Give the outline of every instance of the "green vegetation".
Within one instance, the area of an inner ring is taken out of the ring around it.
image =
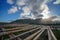
[[[55,36],[56,36],[58,40],[60,40],[60,30],[52,30]],[[41,36],[41,40],[43,38],[47,40],[48,34],[47,36],[46,30]],[[23,30],[25,31],[21,31],[13,33],[13,34],[18,35],[25,32],[30,31],[28,30]],[[3,40],[8,40],[9,39],[9,35],[3,35],[2,38],[3,36]]]
[[[10,38],[8,37],[10,36],[6,35],[1,36],[3,37],[3,40],[8,40]]]
[[[56,36],[58,40],[60,40],[60,30],[52,30],[55,35]]]
[[[25,30],[21,31],[13,33],[13,34],[18,35],[25,32],[30,31],[28,30]]]
[[[5,27],[3,28],[8,29],[15,28],[13,27],[7,26],[9,27]]]

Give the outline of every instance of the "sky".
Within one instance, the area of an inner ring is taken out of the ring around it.
[[[25,18],[29,19],[27,18],[34,19],[40,18],[44,19],[48,18],[52,16],[56,16],[59,17],[54,20],[60,20],[60,0],[0,0],[0,22],[8,22],[19,19],[27,19]]]

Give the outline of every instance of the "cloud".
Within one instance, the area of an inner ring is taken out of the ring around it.
[[[27,0],[17,0],[16,5],[20,6],[25,5],[25,1]]]
[[[47,3],[51,1],[52,0],[16,0],[16,2],[14,6],[14,7],[13,7],[7,11],[10,13],[15,13],[17,11],[22,9],[23,10],[22,14],[21,12],[20,14],[20,18],[30,18],[34,19],[41,18],[46,18],[50,17],[50,12],[48,6],[45,4]],[[11,3],[12,2],[13,5],[13,1],[11,0],[10,1],[10,2],[7,3]],[[22,6],[25,5],[23,8],[20,7]],[[16,4],[17,6],[16,8],[15,6]],[[17,10],[17,8],[18,8],[18,9]]]
[[[9,14],[14,13],[18,11],[17,7],[13,6],[12,5],[12,9],[11,7],[8,11]]]
[[[13,0],[7,0],[7,3],[12,4],[14,3]]]
[[[30,8],[30,10],[32,12],[32,15],[34,15],[34,18],[42,18],[42,17],[46,17],[47,16],[47,17],[50,16],[48,15],[50,11],[49,11],[49,8],[47,6],[45,6],[48,0],[28,0],[26,1],[27,7],[29,7]],[[45,11],[43,15],[42,12]],[[46,9],[47,7],[48,9]],[[50,0],[49,1],[50,1]],[[46,10],[46,11],[45,10]]]
[[[44,4],[43,7],[44,9],[42,13],[41,14],[43,15],[42,19],[44,19],[48,18],[52,16],[50,13],[48,6]]]
[[[20,18],[30,18],[30,12],[31,12],[29,8],[26,6],[22,8],[23,12],[20,14]]]
[[[57,1],[53,2],[53,4],[60,4],[60,0],[55,0]]]
[[[35,17],[34,16],[32,12],[31,14],[31,8],[30,8],[27,6],[26,6],[22,8],[23,11],[20,15],[19,19],[35,19]]]
[[[60,21],[60,16],[58,17],[53,20],[54,21]]]

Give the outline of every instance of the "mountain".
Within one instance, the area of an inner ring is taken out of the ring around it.
[[[18,24],[40,24],[39,21],[40,23],[40,19],[32,20],[34,19],[20,19],[10,22],[15,24],[17,23]]]
[[[60,24],[60,22],[58,21],[51,21],[48,19],[49,20],[45,19],[44,20],[40,19],[34,19],[36,20],[30,19],[18,19],[16,20],[15,20],[9,23],[5,22],[7,23],[1,22],[0,21],[0,25],[5,24],[33,24],[37,25],[42,24],[50,24],[48,25],[52,24],[57,25],[55,24]]]
[[[15,23],[20,24],[60,24],[60,22],[47,20],[38,19],[32,20],[34,19],[17,19],[19,20],[12,21],[11,24],[17,24]]]

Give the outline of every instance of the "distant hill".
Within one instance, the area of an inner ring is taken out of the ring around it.
[[[19,20],[12,21],[11,24],[14,24],[12,23],[17,24],[15,23],[20,24],[60,24],[60,22],[58,21],[53,21],[55,22],[51,21],[44,21],[43,19],[43,21],[40,19],[34,19],[36,20],[30,19],[17,19]]]
[[[10,24],[7,22],[0,22],[0,26],[6,24]]]
[[[23,24],[40,24],[39,21],[40,23],[40,19],[32,20],[34,19],[19,19],[17,20],[16,20],[10,23],[12,23]]]
[[[33,20],[34,19],[17,19],[19,20],[15,20],[9,23],[5,22],[0,22],[0,25],[5,24],[37,24],[35,25],[39,24],[37,25],[42,24],[50,24],[48,25],[53,24],[56,25],[54,24],[59,24],[60,26],[60,22],[58,21],[53,21],[55,22],[51,21],[46,21],[48,20],[44,21],[46,20],[37,19]]]

